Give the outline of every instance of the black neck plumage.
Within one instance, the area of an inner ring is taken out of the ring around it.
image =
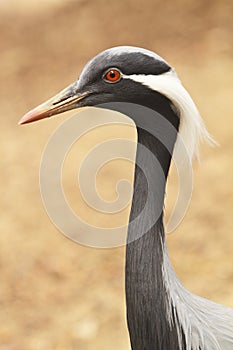
[[[179,350],[179,345],[176,327],[170,324],[166,316],[166,292],[163,280],[163,274],[162,269],[165,238],[163,220],[163,210],[166,181],[171,159],[171,155],[168,149],[172,150],[175,143],[175,135],[172,133],[170,138],[167,138],[170,144],[165,146],[155,137],[142,128],[137,127],[138,137],[138,144],[136,158],[134,185],[134,192],[130,216],[130,223],[138,217],[140,218],[135,225],[129,225],[126,252],[126,273],[125,277],[126,291],[127,319],[132,350]],[[167,99],[159,95],[159,103],[155,101],[155,105],[151,107],[162,115],[178,130],[179,120]],[[151,152],[145,155],[145,148]],[[158,160],[155,164],[153,161],[153,156]],[[150,205],[145,205],[148,200]],[[138,146],[143,144],[143,148]],[[150,227],[148,231],[148,221]]]
[[[163,265],[165,238],[163,220],[163,210],[166,181],[170,165],[172,153],[176,139],[179,126],[179,117],[171,103],[165,96],[144,87],[140,92],[141,86],[137,86],[139,93],[130,99],[128,104],[120,100],[115,103],[100,107],[109,108],[124,113],[134,120],[137,127],[138,138],[134,182],[134,190],[128,230],[126,252],[125,282],[126,292],[127,320],[132,350],[180,350],[178,339],[177,330],[174,324],[170,324],[166,315],[166,291],[163,281]]]
[[[170,325],[166,315],[166,290],[163,281],[163,274],[162,269],[163,263],[165,238],[163,220],[163,210],[165,187],[166,182],[164,181],[163,188],[158,191],[155,187],[152,196],[153,202],[149,205],[148,209],[140,218],[139,223],[136,227],[129,225],[128,236],[128,243],[126,249],[126,273],[125,277],[126,291],[127,318],[132,350],[180,350],[178,342],[177,331],[174,325]],[[134,188],[134,192],[130,217],[130,221],[134,220],[142,211],[145,206],[146,199],[148,195],[148,181],[140,168],[136,165],[135,171]],[[165,174],[166,174],[170,163],[169,156],[162,146],[158,145],[158,141],[150,139],[151,137],[144,130],[138,129],[138,142],[145,145],[163,161]],[[157,183],[163,183],[157,179],[156,167],[151,167],[151,173],[149,177],[149,181],[154,178]],[[156,215],[156,221],[147,232],[145,228],[145,223]],[[140,150],[137,151],[137,162],[141,156]],[[159,154],[156,153],[159,148]]]

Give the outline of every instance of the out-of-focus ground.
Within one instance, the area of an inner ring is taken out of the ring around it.
[[[40,161],[44,147],[54,129],[66,119],[67,115],[22,127],[17,127],[17,122],[24,113],[75,80],[85,63],[99,51],[115,45],[135,45],[145,47],[158,52],[174,66],[196,102],[209,129],[221,146],[217,148],[202,147],[202,164],[194,164],[195,184],[191,206],[181,226],[168,238],[170,255],[178,274],[184,285],[195,293],[224,304],[233,307],[233,264],[232,207],[233,203],[232,176],[232,133],[233,129],[232,114],[232,9],[229,1],[190,1],[178,0],[173,2],[155,1],[70,1],[24,1],[0,0],[0,21],[1,53],[0,58],[1,104],[1,166],[0,277],[0,350],[49,350],[130,349],[125,318],[124,287],[124,248],[99,250],[78,245],[67,239],[57,231],[50,221],[42,205],[38,184]],[[130,177],[128,164],[116,162],[99,175],[100,194],[108,200],[114,199],[117,176]],[[75,184],[66,176],[67,197],[85,214],[85,205],[74,189]],[[79,144],[80,155],[85,154],[95,141],[105,137],[103,132],[102,136],[98,134],[84,137]],[[96,218],[98,224],[114,223],[115,217],[103,215]],[[126,210],[116,219],[126,221]],[[175,193],[172,179],[168,195]],[[93,212],[85,216],[96,220]],[[67,174],[76,174],[75,166]]]

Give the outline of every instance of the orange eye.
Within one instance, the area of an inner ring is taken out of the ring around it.
[[[113,83],[118,82],[121,78],[121,73],[118,69],[114,68],[113,68],[109,70],[105,73],[104,77],[104,81],[105,80],[108,82]]]

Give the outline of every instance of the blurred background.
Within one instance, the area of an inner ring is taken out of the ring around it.
[[[125,318],[124,283],[124,247],[106,250],[89,248],[74,243],[57,231],[44,210],[39,191],[39,166],[44,147],[55,128],[68,118],[69,114],[21,127],[16,124],[23,114],[74,81],[87,61],[103,49],[118,45],[135,45],[150,49],[161,55],[175,67],[182,81],[195,100],[209,130],[221,146],[213,149],[203,144],[201,165],[194,163],[195,185],[191,205],[185,219],[177,230],[168,237],[170,255],[178,275],[184,285],[192,291],[220,303],[233,307],[233,264],[232,207],[233,203],[232,170],[232,137],[233,125],[231,112],[232,106],[232,8],[228,0],[167,1],[155,0],[136,1],[72,0],[50,0],[32,1],[0,0],[0,26],[1,48],[0,62],[1,100],[1,161],[0,282],[0,350],[49,350],[130,349]],[[109,200],[115,196],[115,185],[117,169],[125,169],[119,176],[131,177],[128,164],[119,167],[119,163],[101,172],[99,181],[103,197]],[[65,175],[68,195],[84,215],[87,209],[78,192],[73,191],[75,184]],[[87,151],[95,140],[105,136],[97,134],[84,137],[79,143],[79,157]],[[103,215],[96,218],[99,226],[116,220]],[[126,223],[128,208],[117,219]],[[76,167],[70,169],[67,174],[75,173]],[[86,216],[94,218],[94,212]]]

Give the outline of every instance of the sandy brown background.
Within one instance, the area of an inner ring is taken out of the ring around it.
[[[101,250],[81,246],[72,242],[59,233],[51,223],[42,205],[38,183],[40,160],[45,145],[54,129],[67,118],[69,114],[19,128],[16,123],[24,113],[75,80],[85,63],[99,51],[115,45],[137,45],[156,51],[171,63],[196,102],[209,129],[221,146],[217,148],[202,147],[202,166],[194,165],[195,185],[191,206],[181,226],[169,238],[169,248],[171,257],[178,275],[184,284],[193,292],[229,306],[233,307],[233,295],[232,176],[233,165],[232,160],[232,37],[230,0],[200,1],[136,1],[70,0],[24,1],[0,0],[0,21],[1,53],[0,58],[1,104],[1,185],[0,258],[0,350],[51,350],[130,349],[125,318],[124,287],[124,248]],[[116,195],[114,184],[118,176],[131,177],[128,164],[116,164],[100,175],[100,191],[109,201]],[[69,198],[85,216],[87,209],[66,175],[66,186]],[[91,135],[79,142],[79,155],[84,154],[101,135]],[[109,222],[126,220],[127,209],[121,217],[109,218],[105,215],[96,217],[97,222],[103,226]],[[73,168],[66,173],[73,174]]]

